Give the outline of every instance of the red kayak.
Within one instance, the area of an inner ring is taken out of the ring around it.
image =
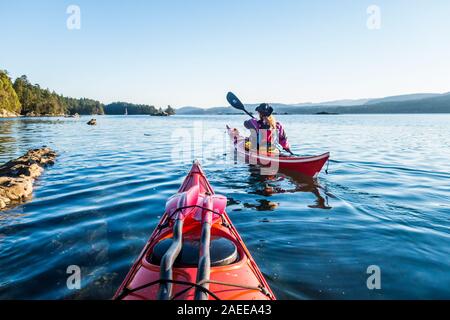
[[[245,146],[246,142],[245,137],[241,136],[237,129],[233,129],[227,126],[227,132],[233,143],[237,158],[246,163],[259,165],[265,167],[270,167],[275,169],[275,170],[291,172],[301,174],[310,177],[317,177],[323,167],[330,157],[330,153],[327,153],[317,156],[300,157],[296,156],[286,156],[272,153],[270,154],[252,151],[247,150]]]
[[[195,162],[178,192],[167,201],[165,212],[149,240],[116,293],[113,299],[128,300],[258,300],[276,300],[268,284],[232,223],[225,210],[228,198],[215,194],[198,162]]]

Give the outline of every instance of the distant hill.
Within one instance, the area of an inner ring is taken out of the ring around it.
[[[303,103],[288,105],[286,104],[272,103],[275,112],[279,114],[308,114],[327,113],[350,114],[379,113],[450,113],[450,93],[443,94],[427,93],[421,93],[419,94],[412,94],[373,99],[343,100],[319,103]],[[185,107],[177,110],[177,114],[190,114],[194,115],[207,114],[241,114],[241,112],[231,107],[220,107],[205,109],[194,107]],[[248,104],[246,107],[248,111],[253,112],[257,104]]]
[[[344,99],[346,100],[341,100],[329,101],[317,103],[302,103],[290,105],[292,106],[307,107],[320,106],[333,105],[348,106],[361,105],[365,104],[371,100],[369,99]]]
[[[197,115],[206,113],[205,112],[205,109],[204,109],[197,107],[186,106],[178,109],[176,109],[176,111],[178,115],[182,115],[197,114]]]
[[[424,99],[436,97],[440,96],[440,94],[436,94],[430,93],[432,94],[414,94],[404,95],[394,96],[376,99],[370,99],[364,104],[374,104],[386,102],[392,102],[407,101],[411,101]]]
[[[435,95],[428,98],[420,98],[416,100],[396,101],[391,101],[376,103],[371,105],[367,105],[368,109],[365,110],[371,113],[450,113],[450,94],[444,94],[442,95]],[[362,114],[363,109],[360,109]]]
[[[176,112],[177,115],[210,115],[231,114],[241,114],[241,112],[233,108],[229,107],[213,107],[215,108],[204,109],[196,107],[182,107],[184,108],[177,109]],[[249,110],[251,110],[250,107]]]

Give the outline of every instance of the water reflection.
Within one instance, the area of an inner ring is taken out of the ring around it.
[[[14,153],[14,146],[16,141],[13,134],[14,128],[14,123],[17,123],[16,122],[8,120],[1,120],[0,123],[0,162],[3,160],[2,157],[8,154]]]
[[[318,180],[313,178],[296,173],[279,173],[276,175],[261,175],[259,167],[255,166],[249,166],[248,186],[249,185],[248,193],[269,197],[275,194],[304,192],[311,193],[315,196],[315,203],[307,206],[310,208],[319,209],[324,209],[328,210],[333,208],[329,204],[327,193],[324,190],[324,196],[320,193],[323,189],[320,185]],[[246,203],[243,205],[247,208],[253,208],[259,211],[268,211],[277,209],[277,204],[266,199],[260,199],[258,205]]]

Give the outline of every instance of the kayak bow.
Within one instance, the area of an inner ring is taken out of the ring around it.
[[[275,297],[268,284],[232,223],[225,210],[227,202],[226,197],[215,194],[199,163],[195,162],[177,193],[167,201],[164,214],[149,240],[116,293],[113,299],[128,300],[176,300],[205,300],[209,299],[232,300],[274,300]]]
[[[267,167],[273,167],[281,171],[297,173],[310,177],[317,177],[323,167],[330,157],[330,153],[325,153],[318,156],[298,157],[300,156],[287,156],[271,154],[259,153],[252,151],[246,150],[245,145],[245,137],[241,136],[237,130],[230,128],[227,124],[226,128],[229,136],[233,144],[237,158],[246,163],[252,164],[256,164]]]

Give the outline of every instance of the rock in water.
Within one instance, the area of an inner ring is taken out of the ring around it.
[[[97,123],[96,124],[96,119],[92,119],[86,123],[89,125],[96,125]]]
[[[43,148],[30,150],[24,155],[16,159],[10,161],[0,167],[0,210],[19,204],[26,200],[30,199],[32,194],[34,180],[42,174],[45,166],[54,164],[55,159],[57,155],[54,151],[49,148],[43,147]]]
[[[10,200],[9,203],[12,201],[21,201],[25,200],[31,196],[32,190],[32,182],[33,182],[31,178],[18,178],[4,177],[0,177],[0,197],[5,198]]]

